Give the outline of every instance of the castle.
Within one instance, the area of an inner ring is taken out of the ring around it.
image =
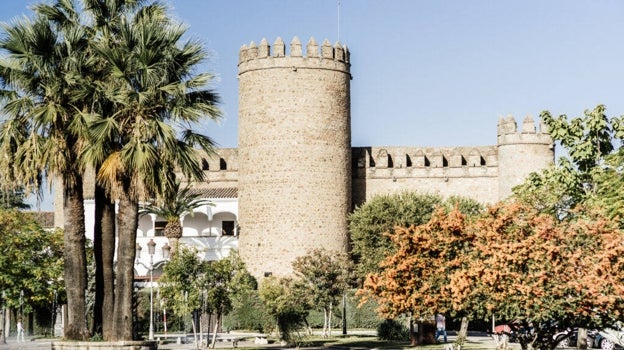
[[[403,191],[468,196],[484,203],[494,203],[510,195],[513,187],[521,183],[528,174],[551,165],[555,159],[553,141],[543,126],[527,116],[519,128],[512,117],[499,119],[497,145],[473,147],[351,147],[350,53],[347,47],[337,43],[333,45],[326,40],[320,45],[313,39],[308,40],[304,52],[301,42],[296,37],[290,42],[288,53],[284,42],[279,38],[271,45],[264,39],[258,44],[242,45],[239,57],[239,148],[218,149],[216,156],[203,158],[202,163],[208,181],[194,185],[196,190],[215,204],[197,209],[195,215],[183,217],[184,235],[180,242],[200,247],[205,259],[217,259],[237,248],[255,277],[291,274],[291,261],[315,248],[343,251],[348,248],[347,215],[358,205],[375,195]],[[152,240],[159,247],[166,244],[166,238],[161,235],[163,220],[153,216],[140,219],[137,246],[142,247]],[[157,251],[155,261],[163,261],[166,256]],[[87,213],[93,209],[87,205]]]

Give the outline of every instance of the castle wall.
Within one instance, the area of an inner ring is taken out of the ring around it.
[[[332,46],[327,40],[320,46],[312,39],[307,43],[305,53],[298,39],[293,39],[287,56],[284,41],[278,38],[271,48],[266,41],[241,47],[239,65],[239,148],[216,149],[214,155],[200,154],[206,181],[192,183],[193,190],[208,198],[219,198],[219,205],[211,214],[227,214],[227,220],[234,219],[240,227],[239,238],[229,237],[225,245],[211,241],[212,225],[219,221],[209,214],[187,221],[194,231],[182,240],[211,251],[205,258],[218,258],[236,247],[237,238],[240,253],[254,276],[260,277],[266,274],[287,275],[291,273],[291,264],[294,259],[318,247],[343,252],[347,246],[347,217],[354,207],[377,195],[403,191],[466,196],[486,204],[505,199],[530,173],[550,166],[554,161],[554,149],[552,140],[542,125],[536,127],[531,117],[525,118],[519,131],[513,118],[503,118],[499,121],[497,144],[489,146],[469,147],[351,147],[350,110],[350,52],[338,43]],[[91,171],[85,178],[85,191],[87,226],[93,228],[93,204],[94,175]],[[63,226],[62,191],[57,190],[55,198],[55,226]],[[146,244],[152,236],[139,234],[139,244]]]
[[[438,194],[444,197],[456,195],[461,196],[471,197],[483,203],[493,203],[498,201],[498,162],[495,145],[481,147],[426,148],[404,147],[369,147],[353,148],[354,167],[353,194],[353,203],[358,206],[376,195],[394,193],[402,191],[412,191],[425,194]]]
[[[350,79],[348,51],[338,44],[332,46],[326,40],[320,48],[312,38],[308,43],[305,57],[299,39],[294,38],[290,45],[290,55],[286,55],[283,41],[278,38],[271,49],[265,39],[257,46],[253,43],[242,48],[239,66],[239,207],[241,231],[240,240],[240,253],[254,275],[289,275],[292,271],[291,262],[315,248],[323,248],[336,251],[345,251],[347,246],[347,215],[351,208]]]

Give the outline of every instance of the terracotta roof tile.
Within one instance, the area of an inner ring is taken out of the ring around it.
[[[229,187],[227,188],[192,188],[189,192],[193,194],[198,194],[205,198],[209,198],[207,199],[214,198],[237,198],[238,196],[237,188],[233,187]]]

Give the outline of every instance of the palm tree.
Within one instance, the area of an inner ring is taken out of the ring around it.
[[[203,180],[203,173],[195,146],[199,146],[207,152],[212,152],[213,143],[211,139],[193,132],[194,126],[206,116],[215,120],[221,115],[216,107],[217,95],[204,87],[213,79],[211,74],[192,75],[192,69],[205,58],[205,52],[199,43],[191,41],[180,45],[179,41],[187,30],[170,19],[165,8],[160,3],[141,7],[133,15],[123,16],[113,36],[102,36],[94,43],[95,54],[104,60],[108,79],[102,86],[103,93],[111,104],[111,113],[100,115],[90,126],[90,144],[82,155],[86,159],[93,159],[100,155],[104,157],[96,179],[119,204],[118,215],[118,244],[112,340],[132,340],[132,297],[136,234],[140,200],[156,197],[175,185],[174,169],[179,169],[185,178],[193,180]]]
[[[115,283],[114,260],[116,243],[115,201],[102,185],[96,182],[94,192],[94,232],[95,290],[94,311],[92,329],[92,334],[102,334],[104,340],[109,340],[113,338],[114,287]],[[107,40],[109,45],[115,45],[115,37],[125,16],[140,7],[146,1],[142,0],[83,0],[84,10],[90,20],[93,33],[98,35],[102,40]],[[105,95],[105,89],[101,89],[98,84],[106,80],[105,74],[101,74],[94,79],[95,83],[86,95],[91,95],[93,117],[96,121],[102,116],[114,114],[114,104]],[[104,143],[101,147],[91,148],[90,152],[83,153],[82,161],[98,173],[105,158],[112,150]],[[105,62],[100,62],[102,70],[100,73],[104,73]],[[97,57],[94,53],[91,57]]]
[[[140,214],[153,214],[165,218],[167,222],[164,229],[164,234],[168,239],[174,255],[177,250],[178,240],[182,237],[183,229],[180,218],[186,214],[193,215],[193,210],[204,205],[213,205],[209,200],[201,199],[200,193],[192,193],[190,186],[187,184],[184,188],[180,189],[180,180],[176,180],[174,186],[163,189],[158,199],[151,203],[146,204],[141,207]]]
[[[5,34],[0,41],[0,49],[6,52],[5,59],[0,62],[0,83],[4,89],[2,93],[2,111],[7,117],[0,133],[0,147],[4,150],[13,150],[0,160],[0,167],[6,177],[2,183],[13,185],[22,185],[28,191],[39,191],[44,177],[60,179],[59,188],[63,191],[65,268],[64,275],[67,293],[68,311],[68,324],[64,331],[67,339],[85,339],[90,336],[86,326],[85,308],[86,270],[85,236],[82,182],[84,169],[74,163],[81,151],[88,120],[82,112],[86,107],[85,101],[74,93],[79,90],[83,74],[91,69],[88,57],[84,55],[88,42],[88,34],[80,23],[79,15],[71,2],[60,1],[54,10],[59,17],[52,19],[42,6],[35,6],[36,16],[32,19],[22,19],[4,27]]]

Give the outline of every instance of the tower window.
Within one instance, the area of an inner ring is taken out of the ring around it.
[[[220,158],[220,170],[227,170],[227,164],[225,160],[226,159]]]

